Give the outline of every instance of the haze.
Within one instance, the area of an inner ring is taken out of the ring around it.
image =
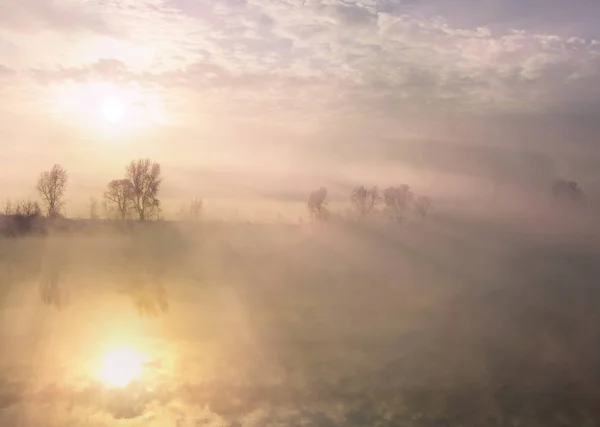
[[[598,338],[600,165],[600,3],[592,0],[142,0],[0,0],[0,424],[15,426],[209,425],[238,426],[312,425],[401,426],[600,426],[600,342]],[[154,175],[154,187],[138,188],[136,178]],[[43,182],[64,190],[53,200]]]

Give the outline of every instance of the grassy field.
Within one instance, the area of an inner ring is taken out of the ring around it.
[[[115,227],[111,224],[93,224],[45,234],[0,239],[0,424],[9,426],[113,426],[240,426],[595,426],[600,422],[600,324],[600,255],[593,239],[557,223],[539,225],[437,214],[426,220],[412,220],[402,225],[340,221],[321,224],[161,223]],[[123,388],[109,387],[93,375],[96,361],[110,348],[124,345],[136,347],[145,358],[143,375]]]

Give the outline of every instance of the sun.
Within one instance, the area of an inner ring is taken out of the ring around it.
[[[101,108],[101,112],[104,118],[108,121],[113,123],[117,123],[122,120],[126,113],[126,107],[123,101],[116,98],[106,98],[102,103]]]
[[[130,348],[126,347],[122,347],[111,350],[103,357],[98,374],[99,379],[108,386],[117,387],[123,387],[127,385],[133,380],[139,377],[142,371],[142,366],[143,358],[141,354]]]
[[[54,101],[50,106],[50,112],[54,118],[65,122],[70,126],[75,126],[86,132],[93,140],[112,141],[117,141],[118,137],[145,132],[153,128],[162,126],[170,122],[170,117],[161,94],[152,89],[137,85],[121,85],[104,82],[92,82],[82,83],[68,82],[50,89]]]

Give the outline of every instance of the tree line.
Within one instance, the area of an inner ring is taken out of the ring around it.
[[[138,219],[142,221],[160,218],[161,204],[158,195],[162,182],[161,165],[149,159],[132,160],[126,167],[124,176],[119,179],[112,180],[108,183],[103,195],[103,204],[107,218],[116,219]],[[51,170],[42,172],[38,177],[36,184],[36,188],[41,201],[20,200],[13,204],[9,199],[6,203],[4,213],[8,216],[31,218],[44,215],[49,218],[61,218],[65,217],[66,194],[69,178],[67,170],[56,163]],[[98,218],[98,203],[93,197],[90,206],[90,218]]]
[[[102,206],[106,218],[118,220],[138,220],[143,221],[159,219],[161,214],[161,203],[158,196],[163,182],[161,167],[159,163],[146,158],[131,161],[125,168],[124,176],[109,181],[103,194]],[[364,219],[376,210],[379,204],[383,204],[385,212],[397,222],[401,222],[407,211],[412,208],[424,218],[429,211],[432,203],[428,196],[416,196],[407,183],[396,186],[391,186],[380,192],[377,186],[367,188],[361,185],[354,188],[350,195],[351,206],[359,218]],[[42,172],[38,177],[36,184],[39,200],[20,200],[13,203],[8,199],[4,211],[4,215],[24,218],[32,218],[44,215],[49,218],[65,218],[66,195],[69,179],[68,170],[56,163],[50,170]],[[317,220],[327,219],[330,213],[327,208],[327,189],[323,187],[310,193],[308,201],[308,210],[311,218]],[[187,205],[182,205],[178,215],[180,219],[188,221],[198,221],[203,208],[203,199],[195,198]],[[93,196],[90,200],[90,219],[100,218],[98,201]]]
[[[432,205],[431,199],[427,196],[423,195],[415,195],[408,184],[403,184],[399,185],[387,187],[382,193],[376,185],[368,188],[362,185],[357,186],[352,189],[349,196],[349,201],[354,212],[360,219],[364,219],[377,210],[378,205],[383,204],[383,212],[396,222],[401,222],[408,211],[412,209],[422,217],[426,217],[430,210]],[[307,205],[310,217],[317,220],[325,220],[329,217],[330,213],[327,208],[328,202],[327,197],[328,193],[326,187],[322,187],[310,193]]]
[[[379,205],[383,206],[382,213],[386,214],[391,219],[397,222],[401,222],[408,211],[412,210],[421,217],[426,217],[432,208],[432,199],[425,195],[416,195],[407,183],[394,186],[390,186],[381,191],[376,185],[368,188],[363,185],[358,185],[351,190],[349,197],[350,204],[356,217],[364,219],[376,211]],[[578,203],[585,199],[585,194],[576,181],[564,179],[556,179],[551,188],[551,195],[556,201],[569,204]],[[328,192],[324,186],[310,193],[307,204],[309,214],[312,219],[325,220],[331,215],[328,209]]]
[[[133,160],[125,167],[124,177],[109,181],[103,195],[103,207],[106,218],[122,220],[133,219],[143,221],[159,219],[161,214],[161,203],[158,195],[163,181],[160,163],[147,159]],[[378,210],[378,206],[383,206],[382,212],[395,222],[401,222],[408,211],[412,210],[422,217],[426,217],[431,210],[432,202],[428,196],[415,194],[407,183],[394,186],[390,186],[381,191],[376,185],[368,188],[363,185],[354,186],[349,195],[349,201],[355,215],[362,220]],[[32,218],[44,215],[50,218],[64,218],[65,197],[69,178],[67,170],[56,163],[49,171],[44,171],[37,177],[36,188],[41,200],[20,200],[14,203],[7,199],[4,211],[4,215],[20,218]],[[309,194],[307,205],[310,218],[316,220],[325,220],[331,216],[328,207],[328,193],[326,187],[321,187]],[[562,179],[554,182],[552,193],[556,199],[575,201],[583,198],[584,194],[577,182]],[[203,199],[195,198],[187,205],[182,205],[178,217],[186,221],[198,221],[203,208]],[[98,201],[94,198],[90,199],[90,219],[100,218]]]
[[[109,181],[103,194],[103,206],[105,217],[109,219],[125,220],[132,219],[143,221],[159,219],[161,214],[161,203],[158,196],[163,182],[161,165],[147,158],[133,160],[126,166],[124,176]],[[42,172],[38,177],[36,187],[40,201],[22,200],[13,203],[8,199],[4,211],[4,215],[26,218],[31,218],[44,215],[49,218],[65,218],[66,193],[69,180],[68,170],[56,163],[50,170]],[[408,209],[413,208],[422,216],[426,216],[431,206],[431,202],[428,196],[416,196],[407,184],[387,187],[381,194],[377,186],[367,188],[361,185],[354,188],[350,195],[350,202],[357,215],[363,219],[376,210],[377,206],[383,202],[385,209],[394,220],[401,222]],[[311,218],[319,220],[326,219],[329,215],[327,208],[327,189],[323,186],[309,195],[308,208]],[[181,220],[199,220],[203,207],[203,200],[195,197],[188,205],[183,204],[178,215]],[[90,200],[90,219],[100,218],[98,201],[93,196]]]

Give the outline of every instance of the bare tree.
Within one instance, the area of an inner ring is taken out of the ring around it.
[[[9,216],[14,214],[12,203],[10,199],[7,199],[5,203],[4,211],[4,215]]]
[[[203,200],[200,198],[194,198],[191,202],[189,210],[190,218],[193,221],[199,221],[201,214],[203,206]]]
[[[178,216],[182,221],[199,221],[201,214],[203,206],[203,202],[201,198],[195,198],[190,201],[189,206],[186,202],[182,203],[179,211]]]
[[[91,197],[90,200],[90,219],[95,220],[99,219],[98,208],[98,203],[95,197]]]
[[[180,206],[180,207],[179,211],[177,215],[180,221],[186,221],[189,219],[188,216],[188,207],[186,203],[184,202],[182,202]]]
[[[106,199],[105,198],[102,202],[102,210],[105,218],[110,219],[111,217],[110,208],[108,203]]]
[[[159,164],[148,159],[140,159],[131,162],[127,167],[126,172],[126,178],[131,184],[131,199],[133,207],[140,220],[146,220],[157,216],[160,212],[160,202],[157,196],[162,182],[161,175],[161,168]]]
[[[432,205],[431,199],[427,196],[420,196],[415,199],[414,206],[416,211],[422,218],[426,217],[429,212],[431,208],[431,203]]]
[[[107,216],[111,216],[114,211],[118,219],[125,220],[128,216],[132,207],[132,200],[133,190],[131,182],[126,179],[121,179],[119,180],[113,180],[109,182],[107,189],[104,194],[105,209],[107,212]]]
[[[390,215],[398,222],[402,221],[404,213],[409,207],[413,199],[413,194],[408,184],[403,184],[398,186],[392,186],[386,189],[383,194],[386,207]]]
[[[380,199],[378,188],[374,186],[370,189],[365,188],[365,187],[361,185],[354,188],[351,193],[350,197],[351,203],[354,208],[360,216],[362,218],[366,217],[376,206]]]
[[[55,217],[60,216],[65,203],[64,198],[66,190],[68,178],[67,172],[62,166],[55,164],[51,170],[43,172],[40,175],[37,182],[37,189],[47,210],[48,217]]]
[[[37,228],[43,225],[37,220],[42,216],[42,211],[38,202],[29,200],[17,200],[12,206],[10,212],[10,220],[6,224],[9,226],[3,230],[1,230],[9,235],[17,236],[16,235],[28,234],[35,231],[39,231],[44,228]],[[0,259],[0,270],[2,264]]]
[[[38,203],[34,201],[28,200],[21,200],[17,201],[12,212],[12,214],[18,217],[25,218],[29,219],[41,216],[41,209]]]
[[[321,220],[326,218],[327,214],[326,208],[327,204],[326,197],[327,199],[327,189],[324,187],[322,187],[317,190],[312,192],[309,197],[307,206],[310,214],[312,218]]]

